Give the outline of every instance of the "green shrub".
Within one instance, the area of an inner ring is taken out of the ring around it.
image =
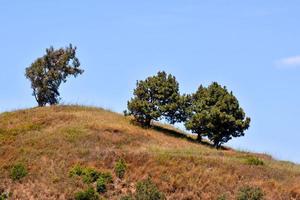
[[[14,181],[19,180],[26,176],[28,173],[26,167],[22,164],[17,164],[13,166],[12,167],[10,172],[10,176]]]
[[[101,172],[100,175],[100,177],[103,177],[105,179],[106,183],[112,183],[113,182],[113,178],[111,173],[109,172]]]
[[[75,195],[75,200],[98,200],[99,198],[99,196],[91,186],[90,188],[89,188],[86,190],[78,192]]]
[[[73,166],[69,172],[69,176],[71,177],[75,176],[79,176],[83,175],[83,171],[84,171],[82,167],[79,165],[75,165],[74,168]]]
[[[246,163],[249,165],[256,165],[256,166],[260,165],[264,165],[264,162],[260,159],[256,157],[249,157],[246,159]]]
[[[142,181],[141,181],[137,183],[136,188],[135,200],[164,200],[165,198],[164,194],[159,191],[156,185],[152,182],[150,178],[147,179]]]
[[[102,193],[106,192],[106,181],[103,177],[99,177],[96,182],[96,184],[97,192]]]
[[[82,167],[79,165],[75,165],[74,168],[73,166],[69,172],[70,177],[78,176],[82,177],[83,181],[86,183],[91,183],[96,182],[101,176],[106,182],[107,183],[112,183],[113,181],[113,180],[112,176],[110,172],[102,172],[98,171],[95,169],[87,167]]]
[[[96,170],[92,168],[85,168],[83,171],[83,181],[86,183],[92,183],[97,181],[97,180],[100,176],[100,172],[99,172]]]
[[[115,173],[117,177],[122,179],[124,177],[125,173],[127,167],[125,161],[122,159],[120,159],[116,162],[115,167]]]
[[[237,196],[237,200],[263,200],[264,198],[264,194],[262,190],[258,187],[245,186],[245,187],[240,188],[238,193]]]

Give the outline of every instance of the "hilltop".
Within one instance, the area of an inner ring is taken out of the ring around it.
[[[300,166],[289,162],[278,161],[265,154],[256,154],[229,149],[217,150],[213,148],[208,144],[199,144],[183,132],[171,127],[156,124],[156,128],[144,129],[132,123],[131,119],[110,111],[98,108],[78,106],[53,106],[4,113],[0,114],[0,189],[11,193],[12,199],[72,199],[75,192],[85,189],[87,185],[80,180],[69,176],[70,169],[77,164],[113,173],[114,182],[103,196],[108,199],[119,199],[122,195],[134,193],[136,182],[150,176],[153,181],[168,199],[216,199],[224,194],[229,199],[234,199],[239,188],[246,185],[259,187],[264,191],[266,199],[300,199]],[[12,181],[9,174],[11,166],[17,163],[24,163],[28,169],[28,175],[20,181]],[[114,164],[120,157],[126,161],[128,167],[124,179],[117,179],[114,174]],[[253,164],[248,161],[254,158],[263,161],[262,165]]]

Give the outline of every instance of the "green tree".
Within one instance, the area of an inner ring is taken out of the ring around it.
[[[138,122],[145,126],[150,126],[152,120],[158,120],[163,117],[169,122],[173,124],[176,122],[181,122],[184,116],[183,114],[184,110],[183,106],[185,105],[185,97],[181,97],[179,91],[179,85],[175,77],[163,71],[157,73],[157,75],[149,77],[145,80],[137,81],[136,87],[134,90],[134,97],[128,102],[128,106],[129,114],[133,115]]]
[[[60,94],[58,90],[62,82],[66,82],[68,76],[73,75],[75,78],[78,74],[82,74],[84,71],[78,67],[80,67],[80,63],[76,55],[76,47],[73,47],[70,43],[69,47],[61,48],[56,50],[52,47],[46,50],[46,54],[42,57],[38,58],[35,62],[32,63],[30,67],[26,68],[25,77],[31,81],[31,86],[33,90],[33,95],[38,103],[39,106],[44,106],[47,104],[53,105],[58,103]]]
[[[214,82],[206,88],[201,85],[198,89],[196,93],[192,95],[192,101],[191,106],[189,109],[189,115],[187,120],[185,123],[185,127],[193,132],[198,134],[198,139],[200,142],[203,136],[207,136],[213,143],[216,148],[218,148],[224,143],[225,143],[234,137],[244,136],[244,131],[249,128],[250,122],[250,118],[246,117],[244,111],[239,105],[239,103],[236,97],[224,87],[220,86],[218,83]]]

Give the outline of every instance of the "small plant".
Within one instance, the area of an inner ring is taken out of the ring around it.
[[[69,172],[69,176],[72,177],[77,176],[81,176],[82,175],[84,170],[83,169],[80,165],[75,165],[74,168],[73,166]]]
[[[119,159],[116,163],[115,165],[115,169],[114,170],[117,177],[121,179],[124,177],[125,173],[127,167],[125,161],[123,159]]]
[[[83,181],[86,183],[92,183],[97,181],[97,180],[100,176],[100,172],[99,172],[92,168],[85,168],[83,172]]]
[[[245,187],[240,188],[238,193],[237,196],[237,200],[263,200],[264,198],[264,194],[262,190],[258,187],[245,186]]]
[[[113,178],[111,173],[109,172],[102,172],[100,175],[100,177],[103,177],[105,179],[106,183],[112,183],[113,182]]]
[[[28,173],[26,167],[22,164],[17,164],[13,166],[12,167],[10,172],[10,176],[14,182],[15,181],[16,181],[21,179],[27,175]]]
[[[106,191],[106,182],[105,178],[101,177],[99,177],[96,182],[96,184],[97,192],[101,193],[105,193]]]
[[[260,165],[264,165],[264,162],[260,159],[256,157],[251,156],[253,157],[249,157],[246,159],[246,163],[249,165],[256,165],[256,166]]]
[[[152,182],[150,178],[146,178],[148,179],[141,181],[137,183],[136,188],[135,200],[164,200],[165,198],[164,194],[159,191],[156,185]]]
[[[90,188],[89,188],[86,190],[78,192],[75,195],[75,200],[98,200],[99,198],[99,196],[91,186]]]

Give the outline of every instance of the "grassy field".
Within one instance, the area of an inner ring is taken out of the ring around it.
[[[98,170],[112,173],[114,182],[102,196],[107,199],[117,199],[126,194],[134,193],[136,182],[150,176],[159,189],[166,195],[167,199],[210,199],[215,200],[220,196],[224,195],[229,199],[234,199],[239,188],[247,185],[261,187],[265,195],[265,199],[276,200],[300,199],[300,166],[292,163],[274,160],[268,155],[236,151],[231,149],[215,150],[207,144],[200,144],[194,141],[193,137],[188,137],[182,132],[173,128],[157,124],[154,129],[143,129],[131,123],[130,119],[118,114],[98,108],[75,106],[57,106],[2,113],[0,118],[0,189],[10,193],[12,199],[72,199],[77,191],[87,188],[89,186],[78,178],[70,177],[69,172],[72,167],[77,164],[83,166],[92,167]],[[19,181],[13,181],[10,176],[10,171],[13,165],[23,163],[28,171],[28,175]],[[114,173],[115,162],[120,158],[124,159],[128,166],[124,179],[118,179]],[[263,161],[257,164],[256,160]]]

